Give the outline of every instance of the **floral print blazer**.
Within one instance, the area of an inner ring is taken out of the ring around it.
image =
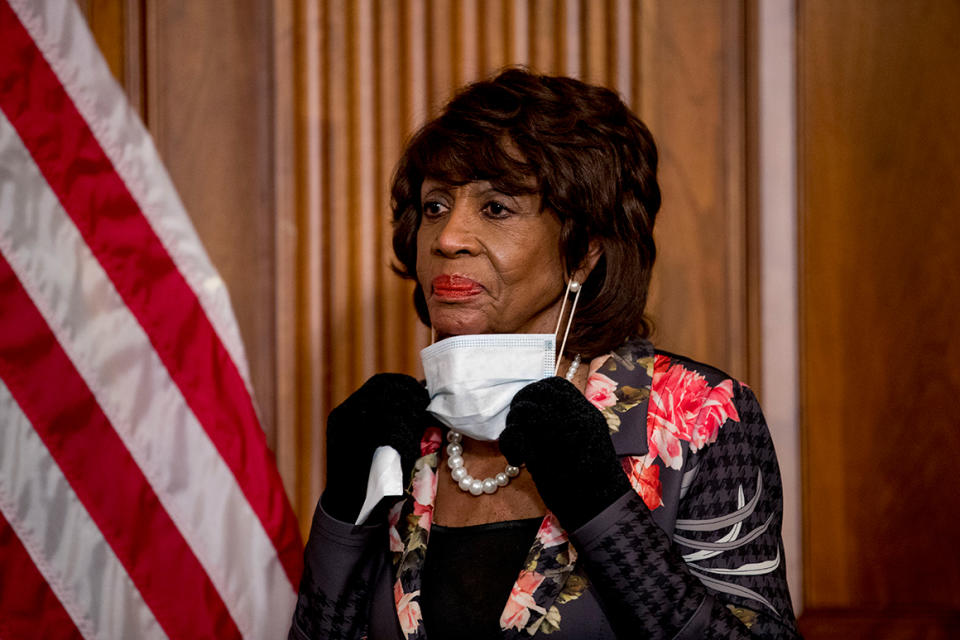
[[[591,363],[585,395],[605,416],[615,449],[635,492],[627,494],[575,532],[565,532],[549,512],[544,519],[501,614],[503,638],[551,637],[556,638],[798,638],[786,582],[780,532],[782,513],[780,476],[770,436],[755,397],[749,389],[718,370],[679,356],[654,350],[648,341],[638,339]],[[431,529],[443,433],[437,428],[426,429],[406,495],[390,513],[388,522],[359,527],[333,520],[318,505],[306,551],[305,572],[289,638],[426,639],[419,606],[421,576]]]

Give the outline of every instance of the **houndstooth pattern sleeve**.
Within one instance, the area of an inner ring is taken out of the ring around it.
[[[749,632],[726,610],[714,611],[713,598],[699,580],[690,573],[678,549],[652,519],[647,508],[639,497],[631,492],[622,497],[593,522],[574,533],[572,538],[583,562],[592,586],[597,593],[605,614],[619,638],[648,638],[657,640],[683,637],[696,638],[704,637],[705,627],[712,622],[723,628],[726,638],[749,638]],[[599,525],[601,521],[611,522],[608,526]]]
[[[714,443],[689,456],[684,472],[690,480],[679,506],[677,525],[672,539],[655,523],[640,497],[630,492],[571,536],[618,638],[797,638],[785,577],[780,529],[782,514],[780,476],[770,437],[755,397],[748,388],[737,385],[735,399],[740,421],[727,420]]]
[[[749,628],[755,637],[774,638],[798,638],[786,579],[784,552],[781,536],[782,516],[782,489],[780,473],[771,437],[758,402],[750,389],[737,383],[734,398],[740,421],[728,421],[720,430],[717,441],[690,458],[695,476],[680,502],[673,540],[692,573]]]
[[[384,526],[357,527],[335,520],[324,512],[318,502],[305,552],[305,565],[288,640],[354,640],[366,637],[372,582],[383,559]]]

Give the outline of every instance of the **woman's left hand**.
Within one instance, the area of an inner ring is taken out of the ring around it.
[[[559,377],[551,377],[530,384],[517,393],[512,402],[505,429],[499,439],[500,449],[512,466],[526,465],[546,506],[552,511],[566,530],[573,531],[589,521],[631,489],[627,478],[616,455],[606,422],[602,415],[573,384]]]

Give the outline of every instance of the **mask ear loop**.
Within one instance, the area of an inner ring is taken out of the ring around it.
[[[562,320],[564,310],[567,298],[571,292],[575,294],[560,349],[558,355],[554,375],[556,375],[559,369],[561,356],[564,352],[575,311],[582,287],[578,281],[571,279],[568,283],[567,290],[562,303],[560,313],[555,331],[555,337],[558,333],[560,324]]]
[[[565,294],[563,298],[554,333],[555,337],[558,335],[561,322],[563,318],[563,314],[567,303],[567,300],[571,291],[573,280],[568,281],[568,282]]]

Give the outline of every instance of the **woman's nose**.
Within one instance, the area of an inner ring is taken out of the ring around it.
[[[455,257],[459,255],[477,255],[480,245],[474,229],[472,217],[467,207],[457,204],[450,212],[434,240],[434,248],[435,252],[446,257]]]

